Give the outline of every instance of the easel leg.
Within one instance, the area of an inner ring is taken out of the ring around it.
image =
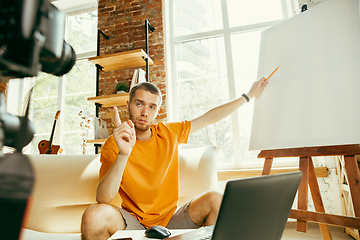
[[[307,210],[308,208],[308,193],[309,173],[309,157],[300,157],[299,166],[299,170],[303,172],[303,174],[298,190],[298,209],[301,210]],[[297,223],[297,231],[303,232],[306,233],[307,231],[307,222],[302,220],[298,220]]]
[[[262,175],[270,175],[271,170],[273,161],[273,158],[265,158],[265,162],[264,163]]]
[[[348,178],[348,182],[350,189],[352,199],[353,203],[354,211],[356,217],[360,217],[360,176],[359,169],[357,163],[356,157],[353,155],[347,155],[349,156],[344,156],[345,166],[347,172]]]
[[[325,213],[325,207],[324,207],[318,183],[316,176],[312,159],[310,156],[309,161],[309,185],[316,212],[320,212]],[[319,225],[323,240],[332,240],[332,238],[329,227],[327,224],[319,224]]]

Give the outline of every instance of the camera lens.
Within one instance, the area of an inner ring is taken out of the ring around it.
[[[63,44],[61,57],[57,59],[56,58],[50,59],[47,57],[43,58],[41,57],[42,53],[40,56],[40,63],[42,64],[42,68],[41,71],[52,74],[56,76],[61,76],[67,73],[71,70],[74,65],[76,61],[76,54],[73,48],[68,44],[64,41]]]

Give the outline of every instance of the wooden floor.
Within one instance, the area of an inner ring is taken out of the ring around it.
[[[313,240],[317,239],[322,240],[321,233],[317,224],[313,223],[308,223],[308,232],[304,233],[296,231],[296,223],[294,222],[289,222],[286,227],[282,237],[281,240],[300,240],[313,239]],[[330,230],[332,235],[332,239],[335,240],[354,240],[351,236],[347,235],[342,228],[334,227],[330,227]]]

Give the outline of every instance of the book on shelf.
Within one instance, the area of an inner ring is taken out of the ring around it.
[[[107,139],[109,136],[107,131],[106,122],[100,118],[94,117],[94,139]]]
[[[146,82],[146,73],[143,69],[139,68],[138,71],[138,82],[136,83]]]
[[[146,73],[143,69],[139,68],[139,69],[134,70],[134,72],[131,84],[130,87],[130,91],[132,88],[132,87],[139,83],[144,82],[146,82]]]

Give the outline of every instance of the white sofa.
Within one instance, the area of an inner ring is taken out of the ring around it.
[[[26,226],[22,231],[22,235],[21,239],[26,240],[80,240],[80,226],[82,214],[89,205],[95,202],[96,188],[98,181],[98,173],[100,165],[99,155],[83,155],[79,156],[69,155],[47,155],[29,155],[30,160],[35,171],[36,177],[33,193],[33,201],[31,206],[30,213]],[[180,173],[180,196],[179,205],[206,191],[218,189],[218,183],[216,169],[216,147],[212,146],[192,149],[185,149],[180,147],[179,151]],[[120,205],[121,200],[119,195],[114,199],[113,204]]]

